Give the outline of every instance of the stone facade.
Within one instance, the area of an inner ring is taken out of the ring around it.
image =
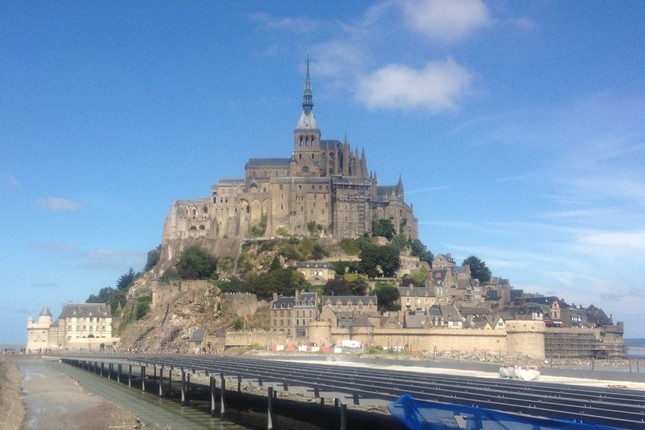
[[[294,338],[306,341],[309,336],[308,328],[310,324],[317,320],[319,316],[318,307],[318,298],[317,293],[296,291],[295,296],[279,296],[275,295],[270,307],[271,329],[272,333],[279,334],[287,338]]]
[[[346,137],[343,141],[322,139],[314,114],[308,65],[304,94],[303,109],[294,131],[292,154],[289,158],[251,158],[246,165],[244,179],[222,179],[211,187],[211,197],[188,201],[178,201],[173,204],[164,228],[164,243],[162,249],[162,261],[170,261],[181,249],[186,240],[196,240],[208,243],[218,256],[233,255],[237,250],[242,239],[255,236],[269,237],[281,234],[342,238],[352,238],[371,232],[372,220],[390,219],[398,233],[413,239],[418,238],[418,222],[413,213],[413,208],[405,202],[402,178],[394,186],[378,186],[375,173],[368,170],[365,152],[351,147]]]
[[[299,263],[298,262],[297,270],[302,273],[306,281],[314,285],[320,285],[324,284],[329,280],[333,280],[336,276],[336,272],[333,264],[329,262],[311,261],[304,261]]]
[[[108,305],[104,303],[69,303],[64,306],[58,320],[52,322],[52,316],[46,306],[40,314],[37,323],[30,316],[27,323],[28,341],[26,347],[27,353],[37,353],[52,350],[64,349],[69,350],[99,350],[115,346],[120,339],[112,337],[112,316]]]

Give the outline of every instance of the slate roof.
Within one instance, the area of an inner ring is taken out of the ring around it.
[[[492,315],[492,312],[493,313],[491,309],[487,307],[468,307],[464,306],[459,309],[459,311],[462,316],[471,315]]]
[[[598,308],[593,305],[591,305],[586,309],[586,313],[588,322],[593,323],[599,326],[613,325],[612,319],[608,317],[602,309]]]
[[[71,303],[64,305],[61,313],[58,319],[73,318],[78,318],[99,317],[104,318],[111,317],[111,313],[108,305],[104,303]]]
[[[252,158],[248,160],[246,167],[289,167],[290,158]]]
[[[405,313],[405,328],[425,328],[425,322],[426,318],[423,312],[416,313]]]
[[[428,287],[398,287],[399,291],[400,297],[434,297],[433,289]]]
[[[320,144],[321,150],[328,150],[330,149],[335,150],[341,147],[341,142],[337,140],[320,140]]]
[[[301,292],[299,295],[297,301],[295,296],[281,296],[276,300],[271,303],[272,309],[286,309],[296,307],[312,307],[317,306],[317,292]]]
[[[442,285],[445,280],[447,273],[447,269],[442,269],[438,270],[433,270],[431,273],[431,278],[432,282],[436,285]]]
[[[333,305],[346,305],[350,303],[350,301],[352,305],[357,305],[361,303],[365,306],[372,304],[375,306],[377,305],[377,296],[322,296],[322,301],[323,305],[327,305],[329,302]]]
[[[40,316],[47,316],[51,317],[52,315],[47,306],[45,306],[42,311],[41,310]]]
[[[312,307],[317,306],[317,292],[301,292],[296,301],[294,297],[294,305],[297,307]]]
[[[272,302],[271,307],[275,309],[278,308],[292,308],[295,304],[295,297],[293,296],[283,296],[285,297],[280,297],[276,300]]]
[[[397,187],[395,186],[377,186],[377,194],[379,197],[390,196],[388,195],[396,194],[396,191]]]
[[[310,261],[304,261],[298,263],[297,267],[300,268],[334,268],[333,264],[328,262]]]
[[[349,311],[344,311],[342,312],[335,312],[337,320],[338,327],[371,327],[372,325],[369,320],[369,317],[365,314],[358,313]]]
[[[206,333],[206,330],[202,329],[197,329],[192,333],[190,338],[190,342],[196,342],[201,343],[203,340]]]

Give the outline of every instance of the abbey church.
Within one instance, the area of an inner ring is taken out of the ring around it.
[[[162,259],[170,260],[186,240],[195,239],[210,243],[218,256],[230,254],[240,240],[250,237],[269,237],[279,235],[313,235],[338,239],[353,238],[371,232],[373,220],[390,219],[398,233],[415,240],[418,235],[418,222],[413,213],[413,208],[405,202],[402,179],[396,185],[378,186],[376,173],[368,170],[365,152],[350,147],[346,137],[343,141],[322,139],[314,113],[309,68],[307,64],[302,111],[294,131],[293,152],[289,158],[250,158],[245,167],[245,174],[243,179],[221,179],[211,187],[210,198],[175,202],[167,218],[164,230]]]

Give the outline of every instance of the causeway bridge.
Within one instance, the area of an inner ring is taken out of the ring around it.
[[[458,376],[341,365],[334,365],[267,358],[231,357],[207,355],[60,355],[61,361],[111,379],[163,396],[172,389],[179,391],[181,404],[188,406],[194,381],[199,379],[210,400],[210,411],[213,416],[225,416],[227,404],[227,392],[240,391],[244,385],[266,390],[267,428],[273,429],[273,402],[281,391],[317,399],[323,405],[330,400],[339,411],[338,429],[347,430],[347,409],[360,405],[384,405],[404,394],[410,394],[416,399],[486,408],[525,416],[554,418],[627,429],[645,429],[645,391],[631,390],[621,387],[596,387],[464,376]]]

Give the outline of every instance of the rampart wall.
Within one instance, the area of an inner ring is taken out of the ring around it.
[[[309,337],[300,339],[286,338],[280,335],[262,331],[252,332],[230,332],[226,334],[225,344],[229,346],[252,345],[260,346],[277,345],[303,345],[314,343],[320,346],[339,345],[342,340],[356,340],[367,345],[412,352],[444,353],[457,351],[466,353],[477,352],[510,353],[524,354],[537,359],[544,359],[544,324],[540,322],[510,321],[505,330],[468,329],[470,330],[441,328],[420,329],[332,328],[329,322],[313,322],[309,327]]]
[[[247,316],[251,316],[255,314],[258,308],[258,300],[256,294],[242,293],[226,293],[222,295],[222,297],[229,307],[229,309],[235,313],[238,317],[243,318]]]

